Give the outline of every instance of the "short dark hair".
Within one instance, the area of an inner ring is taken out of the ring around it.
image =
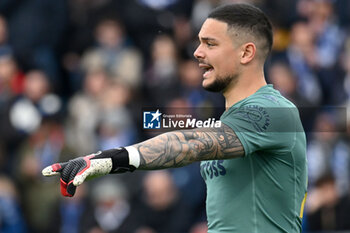
[[[264,57],[265,59],[270,52],[272,47],[273,41],[273,35],[271,22],[269,20],[262,10],[252,5],[243,3],[244,4],[232,4],[220,6],[214,9],[207,17],[218,20],[227,23],[229,29],[234,29],[243,30],[250,35],[257,39],[263,39],[264,43],[262,44],[262,48]]]

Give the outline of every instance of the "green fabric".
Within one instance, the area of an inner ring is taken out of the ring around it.
[[[307,167],[305,134],[302,127],[297,108],[270,85],[266,85],[247,98],[240,101],[224,112],[220,120],[235,131],[245,150],[245,157],[225,160],[201,161],[201,173],[207,185],[207,212],[209,233],[224,232],[256,233],[293,232],[301,232],[301,219],[300,215],[302,203],[307,189]]]

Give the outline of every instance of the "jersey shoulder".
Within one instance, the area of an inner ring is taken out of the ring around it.
[[[274,89],[272,85],[267,85],[260,89],[254,94],[247,98],[243,102],[243,104],[248,104],[255,103],[265,107],[279,108],[277,107],[285,108],[283,107],[290,108],[296,108],[296,106],[289,100],[282,95],[278,90]]]

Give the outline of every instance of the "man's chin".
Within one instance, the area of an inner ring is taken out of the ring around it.
[[[223,88],[219,88],[215,86],[211,85],[207,85],[209,86],[203,86],[203,87],[206,91],[213,92],[217,92],[215,93],[220,92],[221,92],[225,89]]]
[[[228,88],[232,81],[233,82],[237,82],[237,76],[233,75],[234,76],[216,77],[213,81],[212,79],[210,83],[208,79],[204,79],[202,83],[203,88],[208,91],[213,92],[220,92],[222,93]]]
[[[215,82],[211,83],[207,83],[206,84],[205,79],[202,84],[203,88],[208,91],[211,92],[221,92],[225,89],[226,85],[221,85],[221,83]]]

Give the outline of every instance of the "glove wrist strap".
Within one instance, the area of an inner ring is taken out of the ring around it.
[[[112,160],[112,168],[110,172],[111,173],[121,173],[128,172],[126,171],[132,172],[138,167],[139,163],[139,157],[138,152],[136,148],[130,147],[126,147],[129,149],[128,150],[122,146],[121,148],[106,150],[103,151],[92,159],[109,158],[113,159]],[[138,160],[137,161],[137,156],[135,156],[135,150],[136,150],[138,156]],[[130,155],[131,154],[133,155],[131,160]],[[130,148],[133,148],[134,150],[130,150]],[[131,152],[129,155],[129,151],[131,151]]]
[[[131,146],[128,146],[124,148],[128,151],[129,159],[129,164],[133,166],[137,169],[139,167],[140,163],[140,155],[138,151],[135,147]]]

